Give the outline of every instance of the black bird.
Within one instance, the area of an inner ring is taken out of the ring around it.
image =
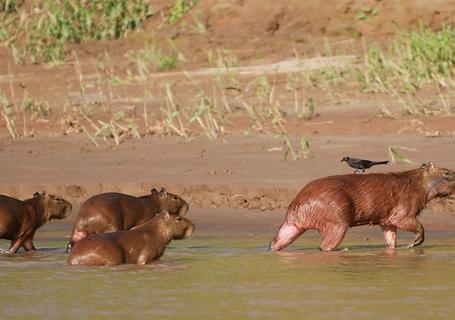
[[[341,161],[340,162],[346,161],[345,162],[351,167],[355,169],[357,169],[353,172],[358,172],[359,171],[363,173],[365,170],[370,168],[375,165],[386,164],[390,161],[381,161],[377,162],[368,160],[359,159],[347,157],[343,157]]]

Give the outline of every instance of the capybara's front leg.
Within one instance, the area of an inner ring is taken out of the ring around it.
[[[425,236],[424,228],[423,227],[421,223],[415,218],[410,218],[400,221],[397,225],[398,229],[415,233],[415,237],[413,243],[409,244],[408,247],[409,248],[415,247],[420,245],[424,242]]]
[[[290,223],[284,222],[281,226],[276,235],[274,239],[270,242],[269,250],[273,251],[277,251],[281,250],[285,248],[302,234],[306,230],[298,228],[296,225]]]
[[[396,247],[397,241],[396,243],[397,237],[397,228],[396,226],[386,225],[381,226],[381,227],[383,231],[386,245],[387,245],[387,248],[391,249],[395,249]]]
[[[322,241],[320,245],[320,251],[330,251],[335,250],[342,241],[349,227],[349,226],[345,225],[335,224],[329,224],[324,226],[321,230],[319,230],[322,237]]]

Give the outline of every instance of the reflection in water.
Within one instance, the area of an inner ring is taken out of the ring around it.
[[[0,255],[0,279],[1,283],[0,318],[26,319],[30,318],[61,319],[63,314],[66,318],[129,318],[250,319],[294,318],[317,319],[347,318],[352,319],[383,318],[444,318],[451,319],[455,311],[454,297],[455,238],[441,237],[429,240],[421,248],[389,250],[385,249],[380,238],[365,245],[357,245],[361,241],[346,242],[345,249],[333,252],[320,252],[317,248],[320,239],[308,237],[286,251],[267,253],[268,234],[231,234],[227,236],[222,234],[200,234],[191,239],[172,243],[161,261],[146,266],[126,265],[114,267],[102,267],[66,266],[67,255],[63,252],[66,240],[49,243],[36,241],[37,247],[44,248],[38,252],[15,255]]]

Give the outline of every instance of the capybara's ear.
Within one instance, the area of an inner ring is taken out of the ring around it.
[[[161,188],[160,192],[161,196],[166,196],[167,194],[167,192],[165,188]]]
[[[433,173],[435,171],[435,167],[434,163],[430,162],[428,164],[428,169],[430,173]]]
[[[45,200],[48,200],[49,198],[49,194],[45,191],[43,191],[41,195]]]
[[[169,220],[170,216],[169,212],[167,211],[162,211],[162,216],[164,220]]]
[[[152,189],[151,190],[151,194],[157,194],[158,192],[158,190],[154,188]]]
[[[35,198],[39,198],[41,196],[40,193],[36,192],[33,194]]]

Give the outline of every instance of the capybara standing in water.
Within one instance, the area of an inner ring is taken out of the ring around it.
[[[164,253],[166,245],[173,239],[182,239],[191,236],[194,230],[194,226],[191,221],[179,215],[171,215],[167,212],[162,212],[144,224],[135,227],[130,230],[120,231],[95,235],[87,237],[75,243],[67,262],[71,265],[104,265],[133,264],[146,264],[161,257]]]
[[[73,229],[70,242],[67,248],[67,252],[71,250],[72,245],[88,235],[130,229],[150,219],[163,210],[167,211],[172,214],[185,215],[189,208],[188,203],[179,196],[168,192],[163,188],[159,191],[153,188],[150,194],[145,196],[137,197],[120,193],[105,193],[96,195],[90,198],[83,203],[76,218]]]
[[[64,199],[51,195],[44,191],[41,194],[35,193],[33,198],[23,201],[0,194],[0,238],[11,240],[11,245],[9,249],[9,253],[16,253],[21,246],[27,251],[35,249],[33,242],[34,235],[37,229],[48,221],[54,219],[64,219],[71,213],[72,205]]]
[[[322,237],[320,250],[333,250],[341,243],[347,230],[351,227],[363,225],[380,225],[384,233],[385,241],[388,248],[396,248],[396,234],[398,229],[415,233],[415,239],[408,247],[420,246],[424,240],[424,229],[417,217],[429,201],[434,198],[451,196],[455,195],[455,172],[444,168],[437,168],[431,163],[418,169],[395,173],[376,173],[361,175],[352,174],[332,176],[312,181],[303,188],[294,200],[290,204],[284,221],[270,245],[270,250],[277,251],[285,248],[308,229],[317,229]]]

